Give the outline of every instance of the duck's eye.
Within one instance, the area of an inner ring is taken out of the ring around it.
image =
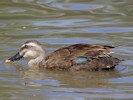
[[[24,48],[28,48],[27,44],[26,46],[25,44]]]

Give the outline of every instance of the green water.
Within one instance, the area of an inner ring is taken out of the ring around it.
[[[133,0],[1,0],[0,3],[0,100],[117,100],[121,99],[125,100],[133,99],[133,20]],[[27,65],[28,59],[23,60],[12,64],[5,64],[4,60],[10,57],[15,54],[21,45],[26,41],[33,39],[40,41],[45,47],[47,51],[51,52],[63,46],[78,43],[88,43],[114,45],[119,46],[113,50],[120,59],[125,59],[117,66],[115,71],[105,72],[76,72],[74,73],[70,72],[44,71],[40,72],[31,70]]]

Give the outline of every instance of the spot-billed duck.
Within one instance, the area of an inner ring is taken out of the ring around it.
[[[22,59],[23,58],[31,58],[31,59],[28,64],[30,67],[37,68],[43,68],[51,70],[63,70],[78,71],[82,70],[87,71],[91,71],[106,70],[115,68],[115,67],[120,61],[119,59],[111,56],[110,54],[112,53],[110,49],[115,47],[113,46],[104,45],[88,44],[76,44],[65,47],[63,47],[51,53],[47,54],[45,50],[43,48],[42,44],[35,40],[29,40],[22,45],[18,53],[7,60],[5,61],[7,62],[11,62]]]

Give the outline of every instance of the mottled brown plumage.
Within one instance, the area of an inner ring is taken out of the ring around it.
[[[83,70],[89,71],[111,69],[115,67],[119,62],[119,59],[115,58],[110,56],[111,50],[110,52],[110,48],[115,48],[112,46],[97,45],[91,44],[77,44],[73,45],[59,49],[48,55],[40,64],[40,66],[45,66],[45,68],[52,70],[72,70],[76,71]],[[78,57],[88,57],[92,59],[90,60],[80,64],[78,64],[73,60]]]
[[[23,45],[22,46],[19,52],[18,54],[17,52],[17,58],[14,57],[14,56],[9,59],[10,60],[14,61],[20,59],[18,55],[19,54],[21,58],[24,57],[31,57],[35,58],[33,59],[29,62],[29,64],[31,67],[35,66],[33,67],[43,68],[41,67],[51,70],[61,70],[78,71],[82,70],[87,71],[92,71],[105,70],[112,69],[118,64],[120,60],[117,58],[111,56],[110,54],[113,53],[109,50],[112,48],[114,48],[114,46],[101,45],[89,44],[76,44],[61,48],[49,54],[46,54],[45,50],[42,49],[42,45],[37,41],[33,40],[29,41],[28,41]]]

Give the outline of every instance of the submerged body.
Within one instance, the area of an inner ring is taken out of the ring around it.
[[[65,70],[76,71],[83,70],[90,71],[105,70],[112,69],[118,64],[120,60],[117,58],[111,56],[110,54],[112,53],[110,50],[110,49],[115,47],[111,46],[102,45],[88,44],[76,44],[61,48],[49,54],[46,53],[42,46],[39,42],[34,40],[29,40],[31,41],[28,41],[21,46],[21,48],[18,53],[14,56],[8,59],[8,61],[14,61],[19,60],[24,57],[25,58],[31,58],[31,59],[28,64],[29,64],[30,67],[35,68],[45,68],[51,70]]]

